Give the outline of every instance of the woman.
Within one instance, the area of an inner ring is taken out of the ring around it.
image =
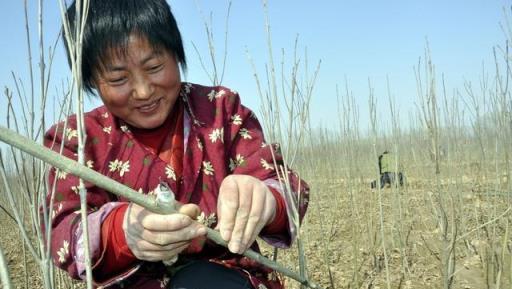
[[[290,245],[296,230],[295,224],[288,221],[288,214],[296,205],[302,220],[307,206],[308,188],[293,172],[289,174],[292,192],[285,193],[279,184],[273,157],[279,166],[283,164],[277,145],[266,145],[260,124],[250,110],[241,105],[237,93],[225,87],[209,87],[181,82],[180,69],[186,66],[185,55],[179,30],[166,0],[91,0],[84,32],[81,70],[85,89],[100,96],[105,105],[85,114],[86,135],[85,154],[86,164],[91,168],[144,194],[154,194],[154,190],[161,185],[168,186],[175,194],[177,200],[185,205],[176,214],[158,215],[86,182],[88,213],[89,235],[95,285],[118,288],[283,288],[282,282],[268,269],[240,255],[249,248],[259,250],[255,240],[258,236],[274,246],[285,247]],[[55,190],[52,210],[51,243],[54,262],[75,278],[85,278],[83,235],[79,213],[78,178],[52,169],[48,177]],[[75,160],[77,151],[76,120],[73,115],[66,123],[58,123],[46,133],[45,144]],[[229,248],[223,248],[205,240],[205,226],[218,229]],[[75,8],[74,1],[66,12],[72,28],[68,31],[74,31]],[[50,205],[51,193],[46,200]]]

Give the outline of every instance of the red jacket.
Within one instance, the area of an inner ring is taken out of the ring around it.
[[[305,214],[309,193],[308,186],[290,170],[291,194],[285,194],[279,183],[271,151],[271,147],[278,165],[283,164],[278,145],[266,145],[260,124],[253,113],[241,104],[237,93],[224,87],[207,87],[183,82],[180,97],[184,105],[183,130],[184,150],[183,155],[182,178],[176,178],[175,169],[134,138],[127,125],[112,115],[103,106],[85,114],[86,137],[85,154],[86,164],[93,169],[144,194],[150,194],[160,181],[166,181],[176,195],[176,199],[183,203],[197,203],[206,216],[215,216],[218,190],[223,179],[230,174],[244,174],[251,175],[263,181],[270,187],[282,194],[289,216],[297,207],[301,220]],[[51,190],[47,198],[48,205],[53,194],[51,249],[55,264],[64,269],[74,278],[85,278],[85,272],[82,229],[79,211],[78,178],[64,172],[57,172],[52,168],[49,174],[49,185],[55,184],[55,190]],[[103,255],[101,241],[101,225],[110,212],[127,201],[86,182],[88,208],[89,238],[93,268],[101,263]],[[226,249],[207,242],[200,252],[189,252],[186,257],[208,259],[248,273],[256,289],[261,284],[271,288],[282,288],[280,282],[270,280],[268,269],[242,256],[229,253]],[[131,267],[104,280],[94,275],[96,285],[133,286],[144,283],[143,288],[157,288],[170,280],[161,262],[156,263],[139,261]],[[76,119],[73,115],[68,120],[52,127],[45,136],[45,145],[56,151],[62,150],[62,154],[72,159],[77,159]],[[278,234],[261,236],[264,240],[277,247],[288,247],[297,232],[294,222],[289,222],[289,229]],[[300,195],[300,202],[295,202]]]

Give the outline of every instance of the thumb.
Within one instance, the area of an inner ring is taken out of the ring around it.
[[[195,220],[200,213],[200,209],[198,205],[190,203],[189,204],[185,204],[180,207],[178,211],[180,213],[188,216],[192,219]]]

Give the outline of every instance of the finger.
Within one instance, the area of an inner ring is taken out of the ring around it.
[[[126,229],[135,224],[139,224],[142,219],[146,216],[147,212],[144,208],[134,203],[129,203],[128,207],[125,213],[123,221],[123,228],[126,232]]]
[[[259,202],[261,202],[257,196],[256,198],[255,194],[262,194],[257,191],[257,185],[255,185],[253,180],[250,179],[248,184],[243,184],[240,191],[239,195],[240,205],[236,214],[235,224],[231,238],[228,245],[229,250],[234,253],[240,253],[244,251],[246,245],[244,242],[245,238],[247,243],[249,240],[245,236],[246,228],[250,217],[252,213],[258,214],[258,212],[252,210],[252,208],[255,204],[253,203],[253,199]],[[253,215],[251,222],[258,221],[260,217],[259,215]],[[261,204],[257,204],[256,205],[261,207]]]
[[[219,227],[221,236],[225,241],[229,241],[231,238],[231,236],[235,222],[236,213],[238,209],[239,203],[238,190],[238,186],[235,180],[231,176],[227,176],[223,181],[219,190],[218,205],[217,209],[219,220]]]
[[[135,247],[137,251],[144,252],[165,252],[172,251],[176,250],[176,249],[186,245],[189,245],[191,241],[190,240],[186,241],[182,241],[162,246],[161,245],[157,245],[155,244],[142,239],[139,239],[137,242]]]
[[[190,203],[191,204],[185,204],[180,207],[178,211],[180,213],[186,215],[192,219],[193,220],[197,219],[197,217],[200,213],[200,209],[198,205]]]
[[[153,262],[172,259],[175,256],[180,253],[188,247],[189,243],[185,243],[180,246],[178,246],[171,250],[155,251],[144,251],[142,250],[138,252],[138,256],[134,254],[138,259]]]
[[[251,247],[265,226],[269,224],[271,218],[275,215],[276,205],[276,201],[273,195],[270,191],[268,191],[265,198],[265,204],[263,207],[263,211],[261,221],[257,224],[250,240],[246,243],[247,245],[245,249],[246,250]]]
[[[149,251],[165,251],[172,250],[183,245],[190,244],[190,240],[184,240],[166,244],[170,240],[166,236],[162,236],[166,233],[158,232],[148,232],[144,230],[140,231],[130,228],[134,232],[128,232],[126,235],[126,242],[131,251],[133,252],[136,257],[140,257],[140,252]],[[197,225],[198,227],[198,233],[199,237],[206,235],[206,230],[201,225]],[[163,237],[154,237],[150,234],[158,235]],[[151,241],[143,239],[143,237],[149,238]],[[178,236],[183,237],[183,233]],[[160,244],[155,244],[156,241]]]
[[[243,238],[241,244],[240,253],[246,250],[250,246],[265,224],[265,220],[262,218],[264,211],[266,207],[267,188],[263,185],[255,185],[252,196],[252,203],[246,225],[245,226],[243,234]]]
[[[180,242],[185,241],[189,241],[193,239],[206,234],[206,228],[200,224],[196,223],[192,223],[191,225],[181,229],[169,232],[156,231],[148,230],[144,230],[140,235],[141,239],[145,240],[155,245],[160,246],[166,246],[171,244]]]
[[[188,216],[181,214],[176,214],[162,215],[153,213],[149,213],[142,218],[141,219],[141,224],[145,229],[153,231],[174,231],[179,230],[188,226],[193,222]]]

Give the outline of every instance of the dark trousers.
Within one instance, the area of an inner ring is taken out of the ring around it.
[[[396,180],[396,176],[394,172],[386,172],[382,174],[381,175],[381,188],[382,188],[386,185],[392,186],[391,185],[395,184]],[[403,186],[404,178],[403,179],[403,175],[400,171],[398,174],[398,182],[400,186]]]
[[[233,269],[230,269],[218,264],[206,261],[195,261],[178,270],[171,278],[169,289],[254,289],[248,279],[241,273]]]

